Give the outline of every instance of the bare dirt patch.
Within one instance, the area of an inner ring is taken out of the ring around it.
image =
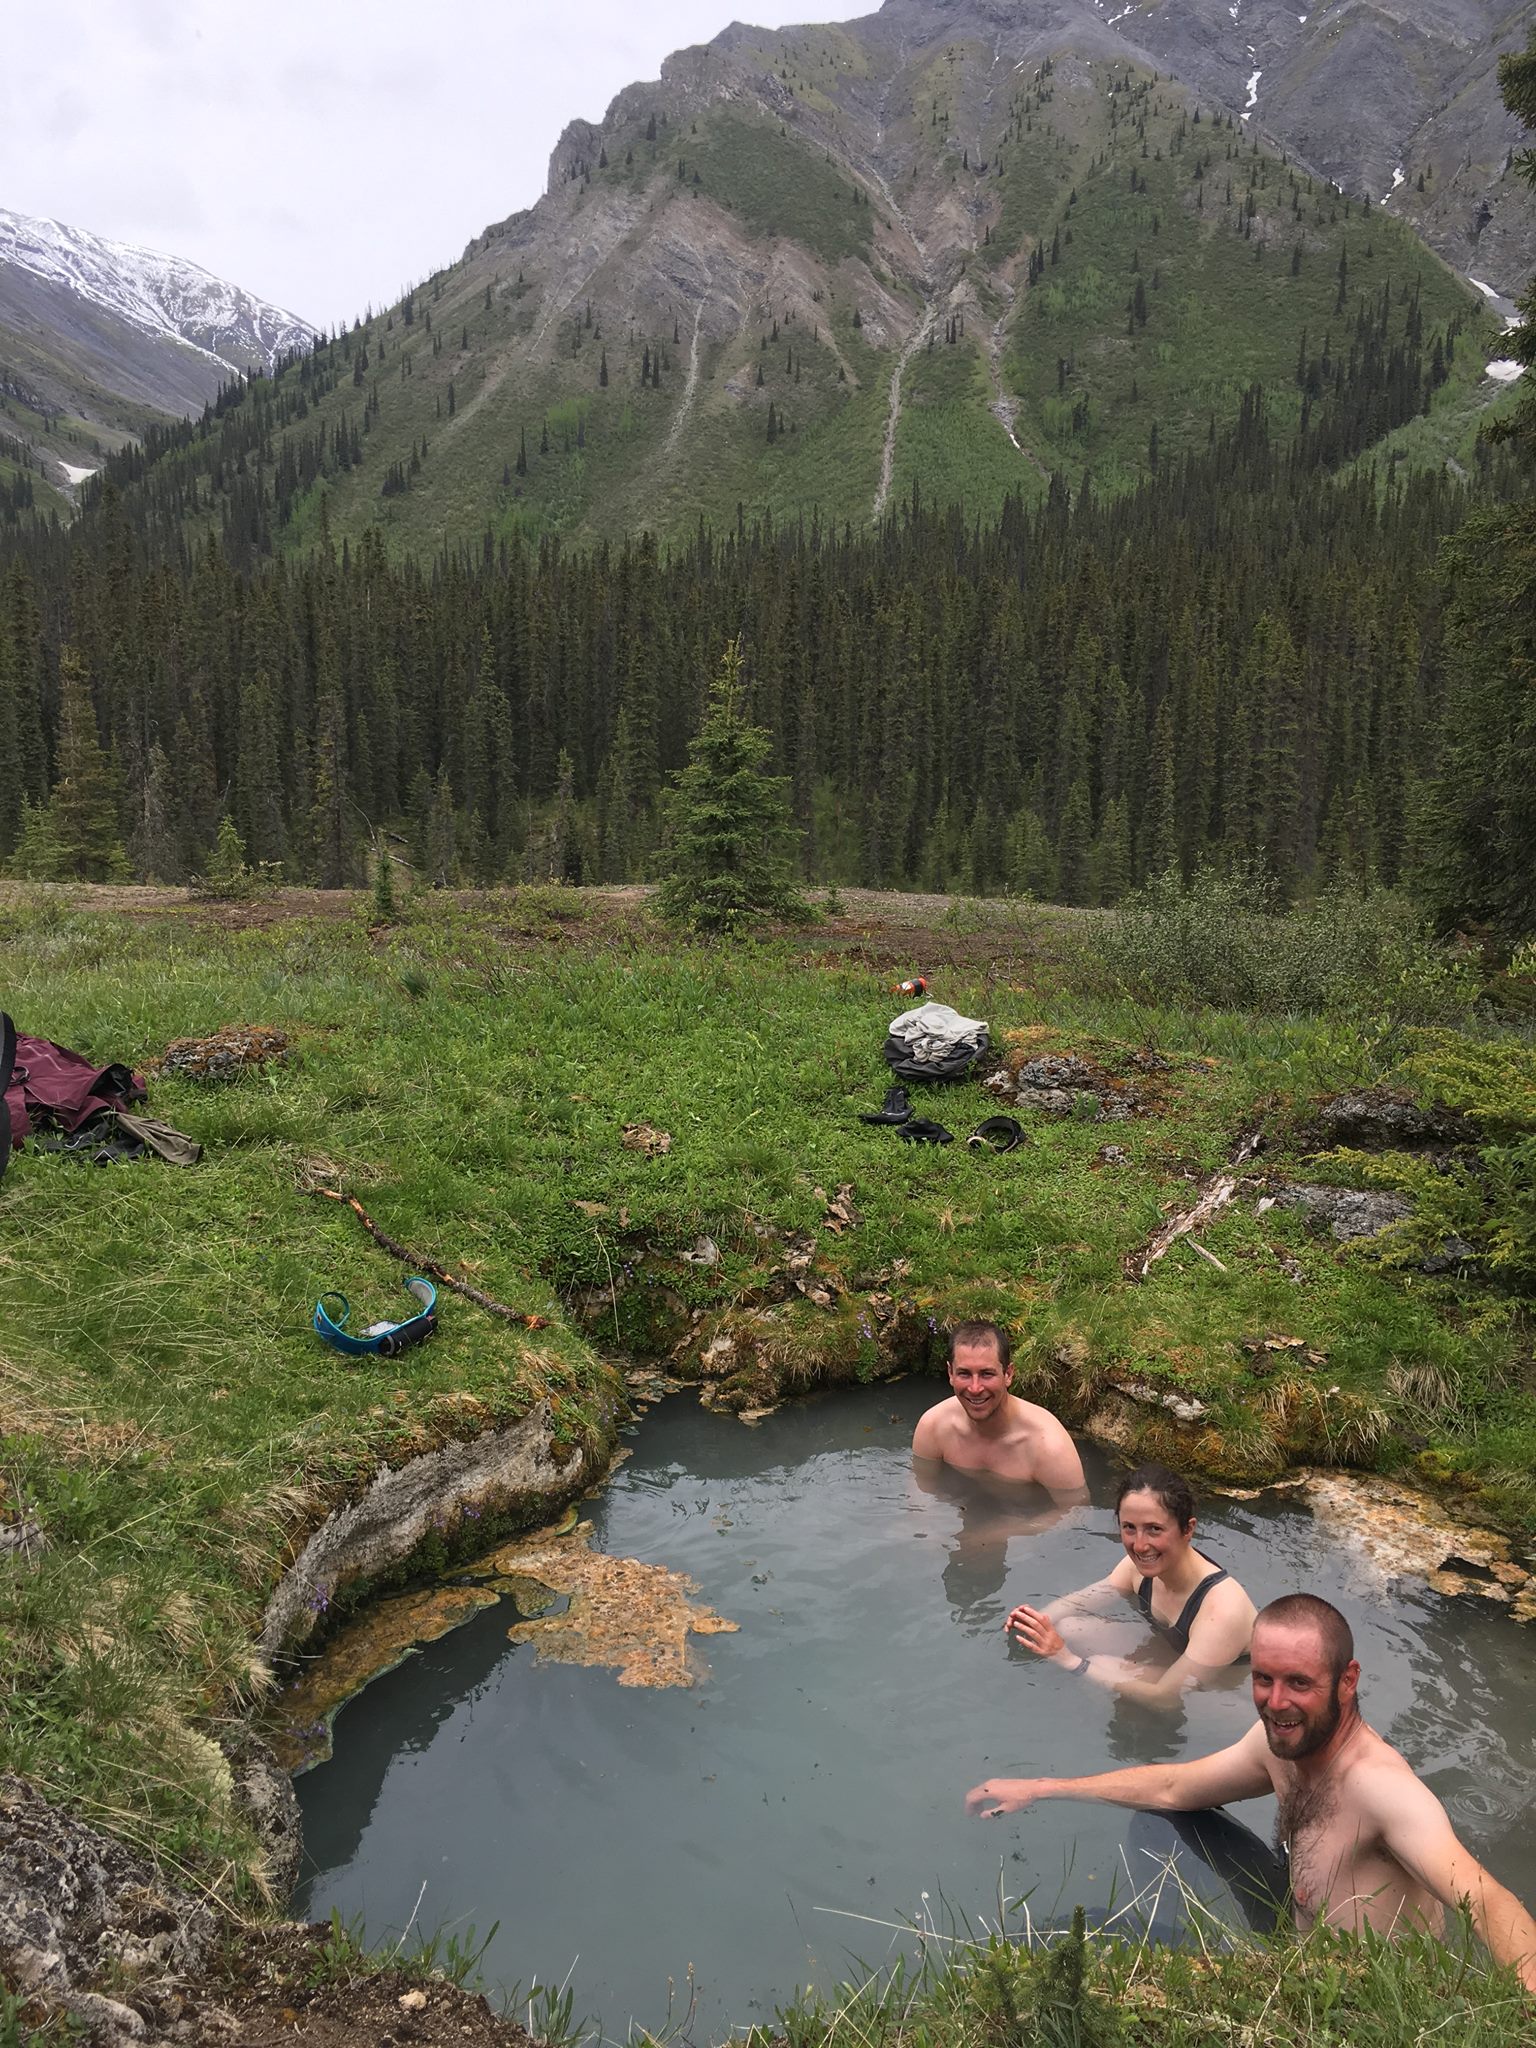
[[[491,2048],[532,2048],[533,2039],[523,2027],[496,2014],[485,1997],[405,1967],[368,1971],[344,1950],[328,1927],[288,1925],[245,1932],[208,1977],[183,1992],[169,1994],[160,2018],[163,2031],[195,2048],[289,2048],[296,2041],[318,2048]]]

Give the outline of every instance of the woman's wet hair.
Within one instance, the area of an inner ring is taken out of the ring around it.
[[[1150,1461],[1137,1467],[1122,1480],[1116,1495],[1116,1512],[1130,1493],[1147,1492],[1154,1496],[1171,1516],[1181,1531],[1187,1529],[1195,1516],[1196,1502],[1192,1489],[1184,1479],[1159,1462]]]

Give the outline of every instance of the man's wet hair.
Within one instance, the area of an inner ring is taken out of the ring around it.
[[[1356,1654],[1352,1632],[1345,1618],[1338,1609],[1318,1596],[1298,1593],[1278,1598],[1270,1603],[1256,1616],[1255,1627],[1268,1622],[1290,1627],[1311,1627],[1317,1631],[1334,1680],[1338,1679]]]
[[[1196,1505],[1194,1492],[1186,1481],[1161,1462],[1149,1461],[1138,1466],[1121,1481],[1116,1496],[1117,1513],[1124,1499],[1133,1492],[1149,1492],[1172,1517],[1180,1531],[1186,1530],[1194,1518]]]
[[[995,1322],[985,1321],[967,1321],[954,1326],[949,1333],[949,1363],[953,1363],[957,1349],[963,1345],[982,1345],[990,1341],[995,1343],[1001,1364],[1006,1369],[1011,1365],[1012,1351],[1011,1340],[1006,1330]]]

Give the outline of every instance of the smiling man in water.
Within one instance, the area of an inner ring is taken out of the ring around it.
[[[1444,1931],[1444,1910],[1467,1904],[1474,1927],[1497,1962],[1513,1966],[1528,1992],[1536,1994],[1536,1920],[1460,1843],[1441,1803],[1398,1752],[1362,1720],[1357,1701],[1359,1670],[1348,1625],[1336,1608],[1314,1596],[1297,1594],[1273,1602],[1256,1617],[1251,1644],[1251,1684],[1258,1721],[1232,1748],[1186,1763],[1144,1766],[1070,1779],[991,1779],[970,1791],[968,1810],[994,1817],[1045,1799],[1074,1799],[1165,1812],[1194,1811],[1273,1792],[1278,1800],[1277,1839],[1289,1860],[1291,1896],[1298,1925],[1318,1920],[1353,1929]]]
[[[957,1324],[951,1333],[948,1375],[952,1396],[929,1409],[919,1421],[913,1440],[914,1455],[964,1471],[1044,1486],[1059,1505],[1073,1505],[1088,1498],[1079,1454],[1064,1426],[1044,1408],[1013,1395],[1010,1339],[1001,1327],[988,1321]]]

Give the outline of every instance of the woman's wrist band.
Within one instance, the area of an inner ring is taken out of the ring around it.
[[[1089,1666],[1089,1657],[1080,1655],[1077,1663],[1070,1668],[1073,1675],[1079,1675],[1085,1673]]]

